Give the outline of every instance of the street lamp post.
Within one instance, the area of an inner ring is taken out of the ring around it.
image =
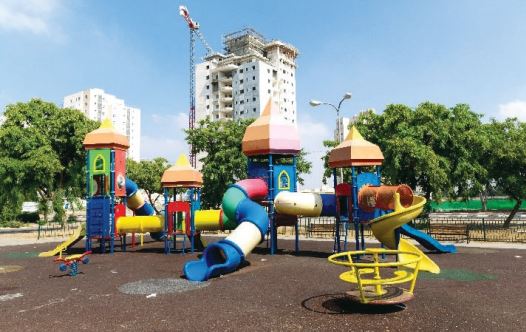
[[[352,93],[348,92],[343,95],[343,96],[341,100],[339,101],[338,106],[333,105],[333,104],[316,100],[312,100],[309,102],[312,107],[316,107],[322,105],[326,105],[330,106],[336,111],[337,119],[337,144],[341,143],[341,136],[342,134],[340,130],[340,114],[339,116],[341,106],[344,101],[352,98]],[[343,182],[343,170],[344,169],[340,168],[340,183]]]

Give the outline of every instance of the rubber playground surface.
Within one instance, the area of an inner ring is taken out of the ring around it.
[[[465,331],[526,331],[526,288],[523,283],[526,272],[526,251],[517,249],[471,248],[459,247],[457,254],[429,255],[443,269],[440,275],[421,273],[416,286],[414,299],[404,309],[399,306],[385,307],[370,307],[352,302],[344,295],[352,286],[339,280],[338,276],[345,268],[329,264],[326,259],[331,253],[332,241],[301,241],[301,253],[297,257],[292,253],[293,241],[280,240],[279,245],[283,250],[271,257],[262,243],[248,258],[250,264],[231,274],[202,283],[191,283],[181,278],[183,264],[189,259],[195,259],[199,253],[182,255],[178,254],[164,255],[160,242],[147,242],[144,247],[128,248],[127,253],[117,252],[113,255],[92,254],[90,264],[79,266],[79,275],[72,277],[60,271],[52,258],[37,258],[38,252],[51,249],[55,244],[44,244],[4,247],[0,247],[0,331],[27,331],[51,329],[58,331],[102,329],[147,331],[166,331],[170,330],[205,331],[214,330],[255,331],[312,330],[317,331],[340,330],[395,331],[407,330],[442,331],[446,330]],[[71,253],[82,253],[83,242],[79,242]]]

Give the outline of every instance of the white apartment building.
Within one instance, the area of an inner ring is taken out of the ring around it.
[[[127,135],[130,145],[128,152],[128,158],[138,161],[140,160],[141,114],[141,110],[137,108],[127,106],[123,100],[105,92],[104,90],[96,88],[92,88],[65,96],[63,100],[63,107],[76,109],[82,112],[89,118],[93,120],[101,121],[106,118],[111,119],[113,126],[122,134]]]
[[[343,142],[349,133],[349,126],[351,122],[351,119],[347,117],[340,117],[340,118],[336,120],[336,128],[334,131],[334,140],[337,142]],[[353,119],[354,121],[354,116]]]
[[[206,57],[202,63],[196,64],[196,122],[207,117],[214,121],[229,119],[256,118],[261,114],[270,97],[284,118],[292,123],[296,123],[297,116],[296,99],[296,65],[295,60],[298,54],[297,49],[291,45],[278,41],[268,41],[254,30],[248,28],[241,31],[226,35],[223,39],[225,54],[214,53]]]
[[[335,141],[337,141],[342,142],[347,136],[349,134],[350,126],[356,122],[361,113],[372,111],[370,112],[376,113],[376,110],[374,108],[370,108],[361,111],[357,114],[352,116],[351,118],[345,117],[340,117],[340,118],[336,120],[336,128],[334,131],[334,137]],[[340,137],[339,141],[338,139],[338,132],[340,136]]]

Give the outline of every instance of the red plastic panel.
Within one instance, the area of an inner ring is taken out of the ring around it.
[[[126,196],[125,182],[126,176],[126,152],[123,150],[114,150],[115,152],[114,156],[115,156],[114,160],[115,178],[114,185],[115,191],[115,195],[122,197]]]

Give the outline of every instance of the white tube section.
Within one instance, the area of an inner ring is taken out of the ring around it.
[[[283,191],[276,196],[274,201],[274,205],[277,212],[281,214],[311,217],[315,217],[320,216],[323,205],[321,195],[314,193],[303,193]]]
[[[243,222],[225,239],[237,244],[242,251],[245,257],[260,243],[261,239],[261,233],[257,226],[249,222]]]

